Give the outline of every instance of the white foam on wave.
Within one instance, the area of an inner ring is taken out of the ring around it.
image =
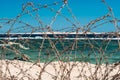
[[[19,43],[12,42],[8,42],[8,44],[0,44],[0,46],[6,46],[17,45],[21,48],[27,50],[30,48],[26,48],[26,47]]]
[[[120,38],[54,38],[46,37],[42,37],[36,36],[38,37],[23,37],[19,38],[17,37],[11,38],[13,37],[9,38],[1,38],[4,39],[12,40],[17,39],[71,39],[69,40],[73,39],[84,40],[88,39],[93,40],[120,40]],[[1,45],[2,45],[2,44],[1,43]]]
[[[19,45],[19,47],[23,49],[28,50],[30,48],[27,48],[19,43],[12,42],[8,42],[9,45],[15,45],[13,44],[18,45]]]

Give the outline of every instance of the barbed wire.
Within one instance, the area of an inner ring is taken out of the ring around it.
[[[104,0],[101,1],[106,7],[108,11],[107,13],[100,17],[99,15],[96,19],[90,21],[86,24],[83,27],[81,24],[70,7],[71,6],[68,5],[73,3],[69,3],[68,4],[69,0],[63,0],[58,2],[54,2],[50,4],[34,4],[33,2],[29,2],[25,4],[23,4],[21,12],[14,18],[0,18],[0,53],[0,79],[3,80],[58,80],[119,80],[120,78],[120,42],[119,25],[120,19],[116,18],[112,9],[106,1]],[[111,23],[114,27],[115,31],[113,32],[96,33],[96,32],[92,31],[97,28],[99,29],[102,26],[109,23]],[[42,9],[48,10],[52,13],[53,13],[51,18],[48,23],[45,23],[44,19],[40,18],[42,16],[39,11],[43,10]],[[66,26],[66,25],[61,29],[54,29],[54,26],[53,26],[59,17],[65,20],[70,26]],[[34,25],[29,22],[25,21],[22,17],[28,16],[32,18],[37,25]],[[67,17],[63,12],[65,8],[70,15],[70,17]],[[36,36],[39,38],[32,37],[35,33],[39,34],[43,34],[42,37]],[[3,37],[1,36],[5,35],[8,37]],[[28,36],[23,38],[24,37],[22,35]],[[57,7],[59,9],[57,9],[53,7]],[[112,64],[110,60],[114,60],[112,62]],[[5,31],[5,28],[9,28],[7,29]],[[13,39],[11,38],[16,37]],[[60,33],[65,33],[63,34]],[[71,34],[72,36],[69,35]]]

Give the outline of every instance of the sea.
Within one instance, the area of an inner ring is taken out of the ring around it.
[[[60,39],[62,38],[56,39],[29,39],[25,38],[27,39],[8,39],[10,40],[5,39],[1,39],[0,42],[0,59],[5,59],[14,60],[16,59],[25,61],[22,56],[22,55],[26,55],[30,59],[26,61],[35,62],[39,60],[41,62],[62,61],[66,61],[64,62],[72,61],[87,62],[95,64],[100,64],[105,63],[110,64],[118,62],[120,62],[120,44],[119,40],[106,39]],[[10,43],[11,41],[11,45]]]

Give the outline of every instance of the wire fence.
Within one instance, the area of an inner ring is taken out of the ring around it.
[[[82,27],[77,17],[73,14],[72,10],[69,5],[67,0],[66,0],[61,1],[48,4],[35,4],[31,2],[26,3],[22,7],[21,13],[19,14],[14,18],[1,18],[0,21],[0,32],[1,30],[0,39],[0,80],[120,80],[120,36],[119,32],[120,28],[119,22],[120,24],[120,19],[116,18],[112,9],[106,2],[105,0],[100,1],[106,6],[107,10],[108,8],[108,13],[91,21],[85,25],[83,26]],[[115,31],[113,32],[101,33],[95,33],[93,30],[102,26],[109,23],[114,26]],[[62,25],[65,26],[61,29],[57,29],[54,25],[56,22],[58,17],[63,20],[70,26]],[[49,11],[47,12],[54,13],[52,17],[46,21],[42,20],[42,16],[45,10]],[[30,19],[34,21],[34,26],[31,22],[24,19],[27,16],[31,17]],[[71,16],[71,18],[66,15],[62,11],[64,8]],[[41,34],[41,36],[37,36],[33,37],[33,35],[38,35],[36,34]],[[42,11],[42,14],[40,14],[40,11]]]

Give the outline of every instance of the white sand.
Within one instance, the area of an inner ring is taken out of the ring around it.
[[[100,66],[88,63],[76,62],[53,62],[48,64],[42,63],[35,63],[37,64],[33,63],[27,62],[15,60],[9,61],[11,60],[0,60],[0,69],[2,72],[1,76],[2,76],[1,78],[2,80],[2,77],[6,77],[10,78],[13,77],[19,80],[23,79],[24,80],[35,80],[39,78],[39,80],[95,80],[93,79],[97,78],[97,80],[105,80],[102,78],[108,78],[108,80],[111,80],[112,79],[114,75],[119,74],[120,74],[120,64],[116,65],[118,66],[113,65],[109,65],[105,66],[106,65],[100,65]],[[119,76],[118,78],[120,78]]]

